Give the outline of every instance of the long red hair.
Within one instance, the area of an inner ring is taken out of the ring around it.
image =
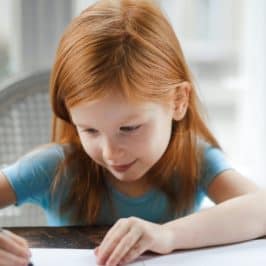
[[[73,20],[64,33],[59,45],[51,77],[51,102],[54,113],[53,124],[52,141],[63,144],[68,143],[71,148],[66,154],[66,159],[54,181],[54,192],[58,188],[62,177],[61,172],[65,166],[70,167],[75,174],[68,198],[61,207],[62,212],[75,204],[75,211],[72,218],[76,221],[81,221],[91,224],[95,224],[101,205],[101,195],[107,191],[102,177],[104,173],[103,169],[98,165],[86,154],[81,145],[76,129],[71,120],[68,110],[75,105],[103,97],[114,88],[130,100],[144,101],[169,102],[178,89],[179,83],[186,81],[190,83],[191,88],[187,113],[181,121],[173,121],[172,134],[167,150],[161,158],[147,174],[151,179],[153,185],[166,193],[173,208],[177,211],[183,211],[188,209],[192,206],[201,169],[202,152],[198,144],[199,139],[204,140],[214,146],[219,147],[218,143],[205,124],[200,113],[199,102],[191,75],[178,40],[170,24],[158,6],[151,1],[145,0],[102,0],[89,7]],[[179,188],[177,194],[176,187],[177,183]]]

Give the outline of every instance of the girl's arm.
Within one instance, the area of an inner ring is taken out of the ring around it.
[[[258,237],[266,234],[265,230],[266,216],[266,207],[262,204],[265,192],[254,193],[259,190],[255,184],[234,170],[226,170],[217,176],[208,188],[208,195],[217,205],[213,207],[177,220],[168,223],[166,227],[169,227],[175,236],[174,239],[174,249],[192,248],[223,244],[246,240]],[[247,195],[251,193],[253,195]]]
[[[162,254],[165,254],[178,249],[187,249],[242,241],[259,237],[266,234],[266,195],[266,191],[258,192],[256,185],[246,179],[236,172],[231,170],[227,170],[217,176],[209,186],[208,194],[218,205],[195,214],[190,215],[186,217],[177,219],[171,222],[160,225],[132,217],[125,219],[120,219],[108,232],[101,244],[95,251],[96,257],[99,264],[115,265],[131,261],[147,250]]]
[[[258,189],[257,185],[234,170],[226,170],[220,174],[212,181],[208,187],[208,191],[207,192],[209,197],[217,204],[218,204],[232,198],[253,192],[254,192]]]
[[[7,178],[0,172],[0,209],[7,206],[15,203],[16,202],[16,198],[15,193],[7,180]]]
[[[230,171],[226,171],[217,178],[210,187],[211,196],[216,202],[221,203],[213,207],[174,221],[168,223],[164,225],[173,233],[173,249],[180,249],[193,248],[230,243],[252,239],[266,235],[266,189],[252,193],[247,193],[256,190],[256,186],[239,175]],[[233,197],[237,198],[231,199]]]
[[[266,235],[266,190],[244,195],[231,199],[211,208],[203,210],[197,213],[160,225],[149,222],[133,217],[126,219],[120,219],[107,234],[101,244],[95,251],[97,258],[97,262],[101,265],[110,265],[116,265],[119,263],[126,263],[135,259],[145,251],[150,250],[162,254],[166,254],[175,250],[195,248],[230,243],[252,239]]]
[[[0,227],[0,259],[1,265],[28,265],[31,254],[29,248],[28,243],[22,238],[6,230],[2,230]],[[7,179],[0,171],[0,208],[2,208],[15,203],[16,201],[16,197],[14,192],[7,180]]]

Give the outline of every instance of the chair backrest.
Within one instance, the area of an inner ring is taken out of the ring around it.
[[[39,145],[44,144],[49,142],[50,132],[51,112],[49,102],[49,81],[50,71],[46,70],[45,71],[39,72],[33,74],[25,75],[22,77],[10,80],[0,86],[0,165],[5,165],[13,162],[22,155]]]

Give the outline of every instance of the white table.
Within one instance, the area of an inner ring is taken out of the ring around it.
[[[235,244],[223,246],[174,252],[168,255],[149,255],[141,256],[138,260],[128,265],[135,266],[166,266],[170,265],[193,266],[266,266],[266,238],[256,240]],[[95,257],[92,249],[32,249],[33,256],[32,259],[34,266],[48,266],[52,265],[77,266],[81,266],[96,265]]]

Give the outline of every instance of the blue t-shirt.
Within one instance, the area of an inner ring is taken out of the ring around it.
[[[64,158],[64,150],[62,145],[56,144],[50,146],[29,154],[23,157],[15,163],[1,170],[8,180],[16,195],[16,204],[31,203],[39,205],[45,212],[47,219],[49,225],[55,226],[74,225],[71,221],[71,209],[62,216],[59,212],[59,207],[61,203],[66,197],[71,185],[71,176],[65,169],[60,188],[52,198],[51,185],[59,164]],[[110,206],[107,197],[104,196],[102,206],[97,221],[97,225],[110,225],[120,218],[133,216],[141,218],[152,222],[163,223],[184,215],[189,213],[176,214],[178,213],[169,213],[169,203],[165,194],[161,191],[157,189],[152,189],[140,197],[130,197],[120,192],[114,187],[108,184],[109,193],[112,201],[112,205],[115,211],[115,216],[111,214]],[[194,202],[193,211],[198,210],[206,194],[209,185],[217,175],[226,170],[231,168],[222,151],[216,148],[206,145],[204,152],[203,169],[197,189]]]

